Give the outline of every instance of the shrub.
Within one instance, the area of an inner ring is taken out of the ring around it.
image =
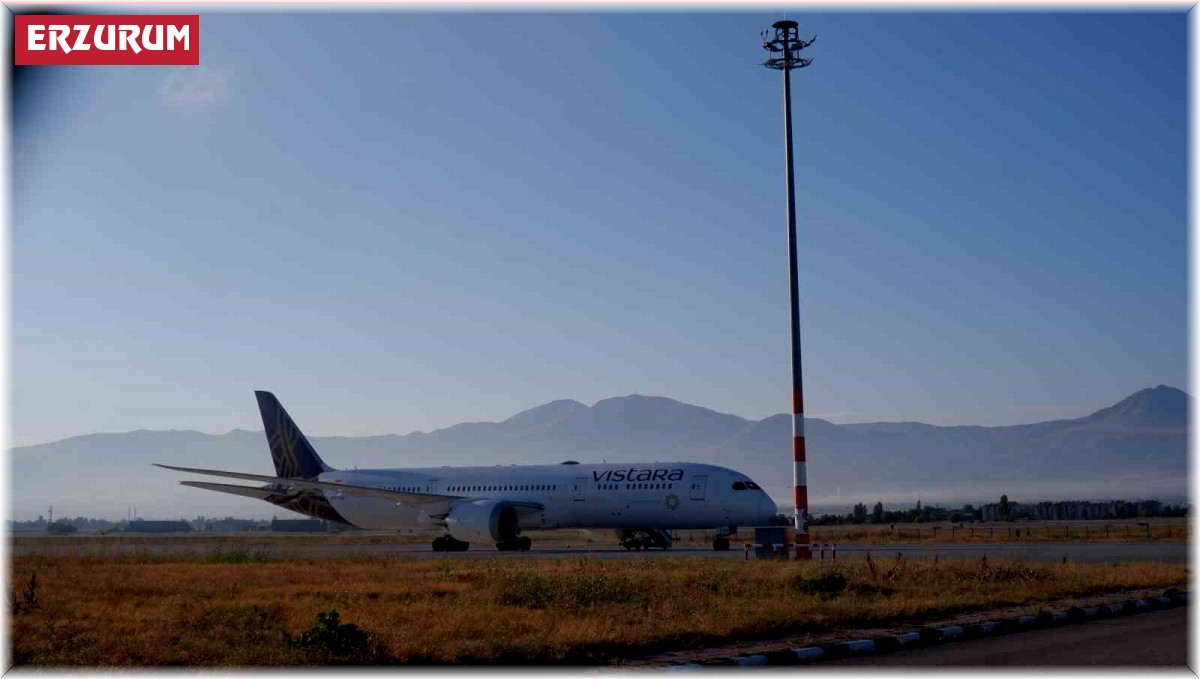
[[[285,636],[285,645],[290,648],[296,648],[322,656],[328,662],[377,662],[378,652],[370,652],[378,647],[374,637],[361,629],[357,625],[340,623],[340,614],[336,609],[323,612],[317,612],[317,624],[297,637]]]
[[[38,582],[36,572],[31,574],[27,583],[23,589],[19,592],[9,589],[11,611],[13,615],[18,615],[30,612],[41,607],[38,595]]]

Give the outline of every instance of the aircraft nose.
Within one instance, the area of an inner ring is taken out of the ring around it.
[[[768,525],[777,515],[777,508],[776,504],[766,493],[762,493],[759,500],[759,513],[762,518],[761,524]]]

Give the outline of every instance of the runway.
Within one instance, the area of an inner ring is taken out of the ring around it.
[[[141,538],[135,543],[103,538],[45,538],[10,542],[10,553],[15,556],[99,556],[141,553],[202,554],[219,551],[256,551],[289,558],[327,559],[358,555],[385,557],[456,559],[494,558],[539,559],[583,556],[608,559],[655,559],[667,557],[714,559],[744,559],[743,550],[738,542],[727,552],[716,552],[707,546],[678,545],[668,550],[630,551],[618,546],[557,539],[539,543],[534,533],[534,548],[528,552],[500,552],[491,545],[482,548],[474,546],[467,552],[433,552],[428,544],[397,544],[393,541],[340,543],[321,538],[272,536],[258,539],[243,534],[226,542],[209,536],[199,540],[177,535],[160,539]],[[841,545],[836,553],[839,560],[864,558],[868,553],[875,559],[889,559],[901,555],[907,559],[979,559],[986,555],[990,560],[1008,558],[1049,562],[1105,563],[1137,561],[1171,563],[1187,563],[1187,542],[1151,541],[1121,542],[1043,542],[958,545],[950,544],[923,545],[919,544]],[[832,552],[826,552],[825,559],[833,559]]]

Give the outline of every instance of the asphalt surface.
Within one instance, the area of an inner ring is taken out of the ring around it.
[[[1094,666],[1113,667],[1186,666],[1188,661],[1187,606],[1169,610],[1138,614],[1037,631],[1024,632],[995,637],[949,643],[916,649],[819,663],[814,668],[873,665],[902,666],[942,666],[988,668],[1003,666]]]
[[[628,551],[618,546],[556,541],[539,543],[535,534],[533,551],[527,552],[500,552],[490,545],[484,547],[474,546],[467,552],[434,553],[428,545],[366,544],[342,544],[307,541],[303,535],[288,539],[276,538],[255,542],[241,540],[231,543],[190,541],[185,537],[144,544],[124,544],[99,540],[48,539],[30,544],[11,545],[11,555],[110,555],[146,552],[155,553],[201,553],[238,550],[263,551],[284,556],[319,559],[359,554],[382,556],[392,555],[419,558],[483,558],[501,556],[512,558],[558,558],[573,556],[620,559],[652,559],[667,556],[722,559],[744,559],[741,544],[735,544],[729,552],[714,552],[708,547],[679,545],[669,550]],[[1137,561],[1175,563],[1187,563],[1187,542],[1131,541],[1126,542],[1043,542],[977,545],[938,545],[904,544],[863,546],[845,545],[838,548],[838,559],[862,558],[869,553],[876,559],[894,558],[897,554],[916,559],[979,559],[985,555],[990,559],[1012,558],[1056,563],[1064,558],[1077,563],[1107,563]]]

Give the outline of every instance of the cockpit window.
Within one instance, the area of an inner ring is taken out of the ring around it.
[[[732,485],[732,490],[747,490],[747,484],[741,481],[735,481]]]
[[[747,488],[755,490],[761,490],[760,486],[759,486],[755,483],[751,481],[747,481],[745,484]]]

